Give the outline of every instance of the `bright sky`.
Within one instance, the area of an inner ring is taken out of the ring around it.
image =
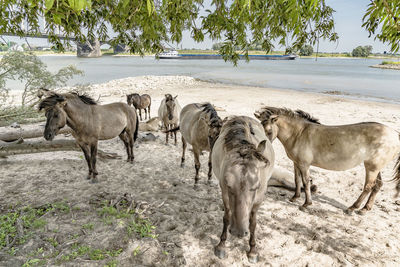
[[[390,51],[389,46],[382,44],[379,40],[374,41],[374,36],[368,38],[368,33],[365,29],[361,27],[362,23],[362,18],[366,10],[370,0],[326,0],[327,4],[331,6],[336,12],[334,15],[336,32],[339,34],[339,41],[336,43],[325,42],[321,41],[320,44],[319,51],[324,52],[351,52],[356,47],[360,45],[373,45],[373,52],[377,52]],[[200,48],[202,49],[211,48],[213,43],[210,39],[206,38],[203,43],[197,43],[190,38],[190,33],[186,31],[183,35],[183,40],[179,47],[188,48]],[[46,45],[46,41],[42,39],[29,39],[30,44]],[[19,40],[11,37],[5,37],[10,40],[13,41]],[[274,50],[285,50],[283,48]],[[314,46],[314,51],[317,49]]]

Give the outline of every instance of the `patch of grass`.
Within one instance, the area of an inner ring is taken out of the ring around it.
[[[114,259],[115,260],[112,260],[108,262],[103,266],[105,267],[117,267],[118,265],[118,261]]]
[[[380,64],[385,65],[400,65],[400,61],[384,61]]]
[[[81,245],[77,243],[75,243],[71,246],[72,252],[68,254],[66,254],[61,256],[58,262],[58,264],[69,261],[73,260],[79,257],[86,257],[91,260],[97,261],[99,260],[103,260],[107,258],[112,258],[116,257],[122,253],[122,249],[110,250],[105,250],[93,248],[90,247],[85,245]]]
[[[20,107],[5,107],[0,109],[0,126],[7,126],[15,122],[19,123],[20,124],[37,122],[46,120],[45,119],[45,117],[43,113],[39,113],[38,110],[32,107],[18,106]]]
[[[57,240],[56,240],[53,238],[48,238],[47,240],[52,246],[56,248],[59,244],[58,244]]]
[[[93,230],[94,228],[94,224],[92,223],[86,223],[88,224],[84,224],[83,223],[82,228],[88,230]]]
[[[140,254],[140,246],[138,246],[132,251],[132,255],[135,257]]]
[[[42,229],[48,223],[42,216],[50,212],[60,211],[65,212],[69,211],[69,206],[64,203],[55,203],[53,204],[49,204],[34,208],[29,206],[15,209],[0,215],[0,249],[6,247],[9,249],[9,253],[15,253],[14,246],[24,244],[29,237],[33,234],[31,230]]]
[[[129,236],[133,233],[137,234],[142,238],[146,237],[157,238],[157,235],[153,233],[156,227],[152,225],[150,221],[145,219],[139,218],[135,218],[134,220],[130,221],[127,228]]]

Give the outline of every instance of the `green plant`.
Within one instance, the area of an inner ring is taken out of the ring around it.
[[[140,252],[140,246],[138,246],[132,251],[132,254],[135,258]]]
[[[383,60],[382,65],[399,65],[400,63],[400,61],[384,61]]]
[[[128,230],[128,234],[136,233],[142,238],[146,237],[157,238],[157,235],[153,233],[156,227],[151,224],[151,222],[145,219],[139,218],[137,218],[129,222],[127,230]]]
[[[83,223],[82,228],[88,230],[93,230],[94,228],[94,224],[92,223],[86,223],[88,224],[84,224]]]

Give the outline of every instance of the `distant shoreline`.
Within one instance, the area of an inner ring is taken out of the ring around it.
[[[373,65],[369,67],[374,68],[387,69],[396,70],[400,70],[400,64],[385,64],[387,65],[380,64],[376,64],[378,65]]]

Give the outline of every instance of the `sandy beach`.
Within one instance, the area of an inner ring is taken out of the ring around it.
[[[179,168],[182,146],[179,133],[178,145],[165,145],[165,135],[157,131],[155,141],[138,143],[134,148],[135,162],[132,166],[124,160],[126,156],[123,142],[117,138],[99,142],[99,149],[118,153],[123,159],[108,160],[98,159],[99,184],[90,184],[85,179],[87,168],[82,152],[52,152],[14,156],[0,160],[0,201],[2,209],[15,204],[37,206],[58,201],[65,201],[74,212],[49,218],[44,232],[49,233],[60,242],[58,248],[51,248],[44,234],[38,234],[26,244],[20,246],[20,251],[14,256],[0,254],[0,265],[5,266],[17,265],[25,262],[30,251],[43,247],[64,254],[71,250],[71,242],[79,242],[105,249],[120,247],[123,252],[116,258],[119,266],[381,266],[400,266],[400,245],[397,239],[400,235],[400,200],[394,199],[395,184],[388,182],[392,177],[394,161],[382,170],[384,185],[378,195],[373,209],[365,215],[347,215],[342,211],[354,202],[361,192],[364,182],[364,169],[362,165],[347,171],[337,172],[311,167],[311,175],[319,190],[313,197],[313,205],[306,211],[300,211],[299,206],[304,202],[304,196],[296,203],[289,202],[292,192],[277,188],[269,188],[264,202],[259,211],[256,233],[260,260],[258,264],[250,264],[247,259],[248,239],[239,239],[229,235],[226,248],[227,257],[221,260],[214,256],[213,247],[218,243],[222,228],[223,208],[219,186],[214,176],[212,186],[206,185],[208,152],[201,156],[200,185],[198,191],[192,188],[195,173],[192,153],[187,153],[186,168]],[[220,117],[231,115],[244,115],[253,117],[253,112],[263,106],[273,106],[304,110],[320,120],[323,124],[334,125],[370,121],[380,122],[399,131],[400,105],[346,99],[338,96],[256,87],[237,86],[205,82],[183,76],[143,76],[117,80],[95,85],[89,94],[103,104],[117,101],[126,102],[126,94],[137,92],[150,94],[152,98],[151,115],[155,118],[160,103],[166,92],[177,96],[181,106],[195,102],[210,102],[216,106]],[[129,193],[137,203],[144,203],[146,216],[156,228],[157,238],[128,238],[118,222],[105,226],[100,219],[86,216],[98,208],[93,204],[105,199],[111,199]],[[277,139],[273,144],[276,156],[276,165],[291,172],[294,167]],[[104,266],[106,260],[90,261],[80,256],[63,264],[65,266]],[[80,232],[83,224],[94,223],[93,230]],[[49,258],[46,264],[55,265],[56,259]],[[77,237],[71,239],[74,233],[80,233]],[[132,253],[139,247],[140,253]]]

